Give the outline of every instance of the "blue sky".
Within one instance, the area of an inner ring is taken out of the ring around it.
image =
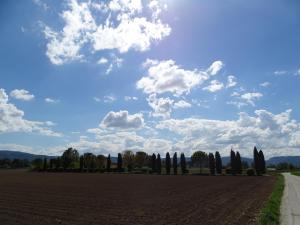
[[[298,91],[300,80],[300,13],[300,4],[297,0],[241,1],[227,0],[223,1],[141,0],[80,1],[76,0],[54,1],[41,0],[11,1],[5,0],[0,3],[0,123],[0,148],[55,155],[61,153],[66,147],[76,147],[81,153],[89,151],[98,154],[116,153],[127,149],[161,153],[172,152],[184,152],[188,155],[197,150],[212,152],[218,150],[224,155],[229,153],[231,146],[245,156],[251,156],[254,144],[264,150],[267,157],[282,155],[300,155],[300,113]]]

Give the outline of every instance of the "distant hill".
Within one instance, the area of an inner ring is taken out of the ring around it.
[[[53,158],[54,156],[37,155],[23,152],[17,151],[4,150],[0,150],[0,159],[2,159],[7,158],[12,160],[13,159],[19,159],[26,160],[24,159],[31,161],[37,158],[45,158],[43,157],[49,158]]]
[[[270,158],[267,162],[267,165],[272,164],[276,164],[274,165],[281,163],[290,163],[296,166],[300,166],[300,156],[280,156],[278,157],[274,157]]]

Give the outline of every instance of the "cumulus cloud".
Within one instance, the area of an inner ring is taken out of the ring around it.
[[[103,119],[100,125],[100,127],[106,128],[110,128],[129,129],[138,129],[144,126],[144,119],[142,114],[133,114],[131,115],[127,112],[129,111],[120,111],[118,112],[110,111]]]
[[[211,75],[215,75],[225,66],[223,62],[221,61],[216,61],[214,62],[213,62],[211,66],[207,69],[207,73],[209,73]]]
[[[47,98],[43,99],[46,101],[44,102],[51,103],[58,103],[61,101],[59,99]]]
[[[156,94],[151,94],[147,99],[149,105],[153,110],[154,111],[150,114],[155,117],[169,118],[171,113],[174,100],[172,100],[169,98],[157,98]]]
[[[236,77],[232,75],[230,75],[227,77],[227,81],[226,88],[228,88],[233,87],[237,85]]]
[[[210,92],[216,92],[223,89],[224,88],[224,84],[220,82],[217,80],[212,80],[208,86],[203,88],[203,90],[206,90]]]
[[[264,82],[259,84],[261,85],[259,86],[264,87],[268,87],[270,84],[270,82]]]
[[[188,94],[191,90],[193,88],[203,83],[204,81],[209,79],[210,75],[208,72],[199,70],[200,69],[189,70],[183,69],[172,60],[165,60],[161,61],[148,59],[144,62],[143,67],[147,69],[147,75],[141,78],[136,84],[137,88],[148,94],[155,93],[160,94],[168,92],[178,96],[184,94]],[[216,69],[212,71],[214,74],[217,70]]]
[[[104,64],[108,63],[108,59],[104,57],[101,57],[98,61],[97,63],[100,64]]]
[[[245,100],[245,101],[253,106],[255,106],[255,101],[259,100],[262,96],[263,98],[263,94],[258,92],[248,92],[250,93],[245,93],[240,96],[241,99]]]
[[[29,91],[22,89],[16,89],[12,91],[11,90],[10,95],[11,97],[19,100],[26,101],[30,101],[34,99],[34,95],[30,94]]]
[[[277,70],[273,72],[275,73],[274,74],[278,76],[282,75],[286,75],[288,72],[289,71],[281,70]]]
[[[159,14],[164,8],[160,3],[148,5],[140,0],[113,0],[99,3],[95,1],[79,2],[76,0],[69,0],[66,9],[60,14],[65,26],[60,30],[56,31],[48,26],[44,26],[44,32],[45,36],[48,41],[46,54],[53,64],[60,65],[75,60],[82,60],[84,57],[83,48],[89,47],[93,50],[89,52],[97,52],[103,50],[117,50],[121,53],[127,52],[131,49],[138,51],[144,51],[150,48],[151,44],[161,40],[170,34],[171,30],[168,24],[164,24],[159,18]]]
[[[241,152],[246,156],[251,156],[253,146],[256,145],[263,148],[268,156],[273,155],[273,150],[277,151],[279,155],[284,155],[287,148],[292,148],[297,144],[298,139],[299,123],[290,118],[291,110],[288,110],[279,114],[274,114],[266,110],[256,110],[253,117],[244,112],[239,113],[239,116],[237,120],[214,120],[190,118],[180,120],[178,119],[172,119],[161,121],[159,123],[156,127],[159,129],[166,129],[182,137],[174,146],[175,149],[190,153],[196,150],[213,151],[218,150],[228,155],[228,152],[232,146]]]
[[[49,121],[46,122],[32,121],[24,119],[24,112],[16,107],[16,106],[9,102],[9,98],[4,89],[0,89],[0,133],[24,132],[27,133],[38,133],[42,135],[48,136],[52,136],[59,137],[63,135],[61,134],[53,131],[46,126],[50,125]]]
[[[184,100],[180,100],[180,101],[174,103],[174,108],[190,108],[191,106],[192,105],[188,102]]]

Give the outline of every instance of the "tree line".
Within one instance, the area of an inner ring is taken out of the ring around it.
[[[103,155],[96,155],[92,153],[84,153],[83,155],[79,155],[79,153],[76,149],[70,148],[64,151],[61,157],[46,159],[48,158],[33,160],[33,169],[40,171],[60,171],[83,172],[116,172],[120,173],[125,172],[140,173],[161,174],[163,173],[168,175],[171,174],[177,175],[180,171],[181,174],[188,174],[191,167],[200,167],[200,174],[203,174],[205,168],[209,169],[205,172],[212,175],[219,174],[223,174],[223,169],[225,169],[225,173],[228,174],[235,175],[242,174],[243,169],[247,169],[247,175],[260,175],[266,173],[266,168],[264,156],[262,150],[258,151],[256,147],[254,147],[253,154],[253,168],[248,168],[247,163],[243,162],[239,153],[232,150],[230,152],[230,161],[229,165],[223,166],[220,152],[210,153],[208,154],[202,151],[197,151],[192,154],[191,158],[191,162],[187,162],[185,155],[181,152],[179,161],[176,151],[171,158],[170,152],[167,152],[164,159],[158,154],[149,155],[145,152],[139,151],[135,153],[129,150],[124,151],[118,154],[116,162],[113,163],[110,154],[107,157]]]

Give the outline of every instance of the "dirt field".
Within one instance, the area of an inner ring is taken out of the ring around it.
[[[233,177],[229,176],[223,177],[193,176],[127,175],[109,174],[87,174],[37,173],[21,171],[0,171],[0,225],[54,225],[58,224],[69,225],[100,225],[113,224],[117,225],[142,224],[160,225],[165,224],[199,224],[207,225],[212,224],[252,224],[257,213],[271,191],[274,181],[274,177]]]

